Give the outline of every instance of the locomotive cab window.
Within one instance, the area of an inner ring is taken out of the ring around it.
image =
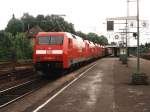
[[[51,38],[47,37],[38,37],[38,43],[41,45],[49,44],[50,39],[49,41],[49,39]]]
[[[63,43],[63,36],[51,36],[47,37],[41,36],[42,37],[38,37],[38,43],[41,45],[62,45]]]
[[[63,37],[59,36],[52,36],[51,39],[50,44],[62,45],[63,43]]]

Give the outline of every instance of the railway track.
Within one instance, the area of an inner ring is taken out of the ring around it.
[[[11,103],[12,103],[25,96],[40,88],[44,85],[49,82],[48,80],[44,80],[40,77],[41,78],[37,77],[39,78],[33,79],[31,80],[17,85],[3,90],[0,90],[0,108],[2,108],[6,106]]]
[[[0,74],[0,82],[6,80],[8,81],[20,79],[26,77],[27,77],[33,74],[34,73],[36,72],[32,69],[34,68],[30,68],[30,69],[19,70],[11,71],[7,73]]]
[[[9,62],[1,62],[0,65],[0,69],[9,68],[23,66],[32,66],[33,65],[32,61],[29,61],[25,62],[27,61],[21,62],[11,62],[7,61]]]
[[[147,60],[150,60],[150,54],[141,54],[140,57]]]

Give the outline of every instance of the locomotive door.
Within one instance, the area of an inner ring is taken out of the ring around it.
[[[73,53],[74,55],[73,50],[73,41],[70,37],[68,40],[68,57],[71,65],[73,62]]]

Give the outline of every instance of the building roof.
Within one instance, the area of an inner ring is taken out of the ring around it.
[[[38,32],[43,32],[43,30],[37,25],[33,27],[26,32],[27,39],[28,38],[35,38],[36,34],[38,34]]]

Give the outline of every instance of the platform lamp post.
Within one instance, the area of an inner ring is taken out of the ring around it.
[[[143,74],[140,70],[140,59],[139,44],[140,37],[139,24],[139,0],[137,0],[137,36],[136,34],[137,38],[137,68],[136,72],[132,74],[132,84],[139,85],[143,85],[148,84],[148,77],[144,72]]]
[[[137,0],[137,71],[139,74],[140,70],[140,63],[139,50],[139,40],[140,36],[139,27],[139,0]]]

